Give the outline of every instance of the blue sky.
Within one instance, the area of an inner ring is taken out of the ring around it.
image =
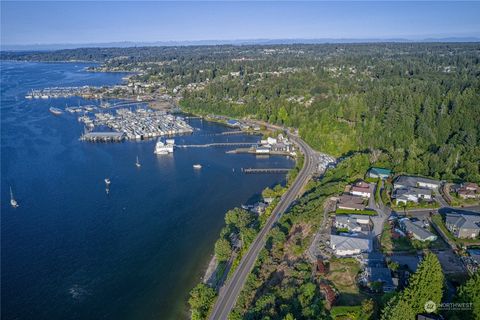
[[[23,1],[7,2],[1,1],[1,41],[3,45],[20,44],[83,43],[95,43],[125,41],[146,42],[161,41],[212,40],[315,38],[398,38],[421,39],[427,37],[480,37],[480,2],[395,2],[391,1],[383,2],[299,2],[199,2],[159,2],[96,1],[84,2],[69,1],[47,2],[39,1],[31,2]]]

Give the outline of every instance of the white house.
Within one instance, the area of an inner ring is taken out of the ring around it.
[[[348,256],[360,254],[366,252],[372,252],[372,242],[370,238],[364,236],[352,235],[338,235],[330,234],[330,246],[334,251],[337,256]]]
[[[372,194],[372,189],[369,184],[363,181],[361,181],[356,183],[351,187],[350,192],[350,194],[362,197],[363,198],[370,198]]]

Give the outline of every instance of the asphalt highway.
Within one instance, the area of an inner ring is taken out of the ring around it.
[[[249,274],[253,267],[260,251],[264,248],[266,241],[266,236],[275,223],[297,198],[301,193],[304,186],[316,169],[316,154],[306,143],[297,136],[288,134],[288,137],[295,142],[304,155],[304,165],[293,183],[282,197],[264,226],[250,246],[249,250],[243,257],[239,265],[232,276],[220,290],[219,294],[210,316],[211,320],[226,320],[232,310]]]

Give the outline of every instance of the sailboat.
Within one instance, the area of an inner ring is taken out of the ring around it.
[[[108,195],[109,193],[109,187],[111,183],[110,179],[109,178],[105,178],[104,180],[106,185],[106,189],[105,190]]]
[[[10,186],[10,194],[11,198],[10,203],[13,208],[15,208],[19,207],[19,205],[15,199],[14,200],[12,189]]]
[[[141,167],[141,165],[139,161],[138,156],[137,156],[136,160],[136,164],[134,164],[138,167]]]

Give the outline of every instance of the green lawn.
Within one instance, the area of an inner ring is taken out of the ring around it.
[[[360,319],[359,318],[361,314],[362,310],[362,309],[361,305],[356,306],[333,306],[330,312],[332,318],[336,320],[356,319]]]
[[[338,209],[334,212],[339,215],[344,214],[351,214],[368,215],[372,215],[372,216],[377,214],[376,211],[370,210],[354,210],[342,209]]]

